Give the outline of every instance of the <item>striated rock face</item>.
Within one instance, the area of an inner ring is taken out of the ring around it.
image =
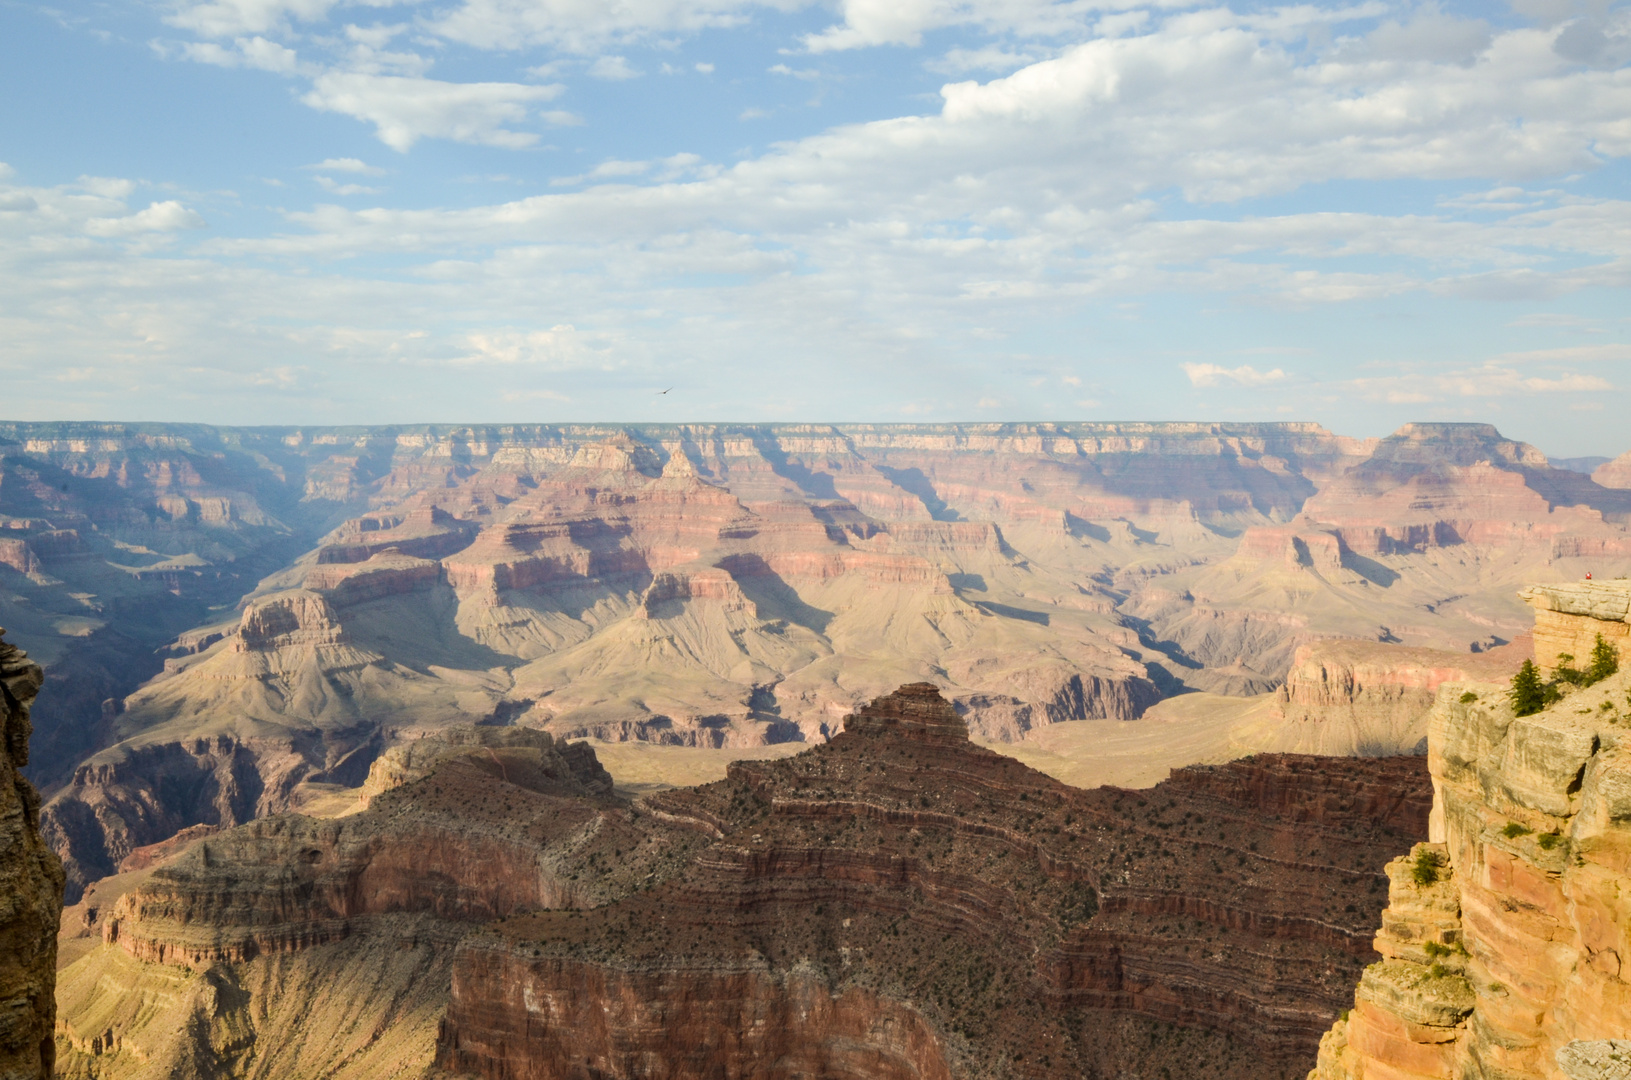
[[[63,874],[58,859],[43,842],[39,829],[39,797],[19,770],[27,764],[30,729],[29,707],[43,682],[42,670],[0,635],[0,1078],[7,1080],[44,1080],[52,1075],[54,1059],[56,927],[62,906]]]
[[[1449,684],[1442,688],[1430,720],[1428,759],[1435,790],[1431,844],[1388,866],[1392,885],[1376,946],[1386,959],[1365,972],[1350,1016],[1325,1035],[1314,1078],[1440,1077],[1458,1080],[1551,1080],[1590,1075],[1600,1055],[1579,1044],[1616,1037],[1631,1027],[1631,982],[1620,958],[1631,955],[1631,911],[1625,898],[1631,878],[1631,775],[1631,675],[1623,673],[1569,694],[1539,715],[1514,717],[1503,684]],[[1614,605],[1588,590],[1532,590],[1545,603],[1613,613]]]
[[[677,875],[591,911],[519,914],[463,941],[454,960],[451,1001],[438,1040],[437,1066],[450,1073],[499,1078],[768,1075],[792,1062],[802,1074],[888,1077],[1114,1075],[1136,1061],[1141,1072],[1252,1078],[1298,1075],[1370,952],[1367,939],[1382,900],[1379,870],[1387,844],[1424,835],[1429,799],[1421,759],[1336,760],[1274,755],[1181,771],[1149,792],[1072,789],[967,742],[965,723],[930,684],[909,685],[853,714],[833,742],[776,762],[734,762],[727,781],[647,798],[650,816],[715,840]]]

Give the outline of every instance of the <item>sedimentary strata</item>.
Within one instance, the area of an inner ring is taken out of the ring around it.
[[[20,771],[27,763],[31,729],[29,708],[43,681],[42,671],[23,652],[5,641],[0,629],[0,1077],[4,1080],[45,1080],[52,1075],[54,1057],[56,926],[62,905],[63,877],[60,862],[39,836],[39,797]]]
[[[735,762],[725,782],[647,799],[649,813],[717,841],[668,881],[595,911],[518,915],[465,940],[454,961],[452,1000],[437,1045],[442,1069],[491,1077],[761,1074],[788,1060],[813,1073],[880,1076],[1115,1075],[1123,1062],[1239,1078],[1299,1074],[1351,979],[1370,956],[1369,927],[1381,903],[1380,853],[1392,838],[1422,833],[1429,800],[1419,759],[1341,760],[1275,756],[1184,770],[1149,792],[1071,789],[967,742],[965,725],[931,685],[910,685],[854,714],[832,743],[777,762]]]
[[[199,837],[183,852],[96,884],[66,921],[60,1040],[66,1074],[112,1080],[190,1070],[257,1077],[380,1076],[431,1065],[481,1077],[766,1074],[776,1062],[814,1074],[883,1076],[1112,1075],[1129,1059],[1179,1071],[1199,1063],[1219,1077],[1296,1076],[1368,957],[1385,855],[1423,836],[1430,796],[1419,758],[1325,759],[1280,755],[1182,771],[1149,791],[1071,789],[967,741],[967,724],[931,686],[915,684],[854,713],[833,742],[777,762],[736,762],[727,781],[626,803],[609,794],[593,755],[534,731],[474,727],[389,750],[374,767],[366,810],[330,821],[285,814]]]

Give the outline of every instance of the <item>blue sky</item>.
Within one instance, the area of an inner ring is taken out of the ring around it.
[[[1631,4],[1606,0],[1226,5],[1122,0],[106,0],[67,7],[0,1],[0,365],[8,417],[188,420],[218,423],[641,420],[1315,419],[1344,434],[1380,434],[1412,419],[1486,419],[1556,455],[1617,454],[1631,447]]]

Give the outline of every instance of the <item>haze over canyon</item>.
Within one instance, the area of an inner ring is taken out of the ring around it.
[[[1483,424],[1410,424],[1384,439],[1348,439],[1311,424],[630,425],[352,428],[0,423],[0,625],[43,669],[9,699],[34,726],[19,810],[67,878],[57,1047],[67,1076],[139,1076],[645,1075],[782,1068],[826,1076],[1138,1075],[1301,1076],[1381,1077],[1374,1010],[1328,1038],[1365,966],[1384,903],[1411,904],[1387,860],[1445,833],[1428,815],[1451,691],[1497,702],[1519,663],[1626,641],[1626,612],[1576,604],[1569,583],[1631,575],[1631,457],[1559,463]],[[1445,856],[1462,875],[1475,857],[1455,840]],[[590,1021],[599,1000],[621,1002],[616,1020]]]

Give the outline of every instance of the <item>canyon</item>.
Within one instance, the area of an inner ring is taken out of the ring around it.
[[[1427,835],[1431,790],[1423,758],[1272,755],[1179,770],[1153,789],[1074,789],[969,741],[970,724],[932,684],[908,684],[845,717],[841,733],[786,759],[733,762],[724,781],[623,800],[588,749],[530,728],[460,725],[390,748],[369,771],[366,807],[333,819],[281,813],[147,854],[92,887],[63,917],[59,1073],[70,1078],[385,1076],[431,1067],[433,1074],[489,1077],[808,1074],[886,1076],[1117,1076],[1135,1059],[1145,1075],[1300,1076],[1368,960],[1385,893],[1384,862]]]
[[[908,681],[934,682],[982,740],[1021,751],[1054,727],[1206,711],[1223,716],[1199,761],[1264,750],[1391,754],[1416,749],[1433,680],[1521,637],[1530,622],[1517,588],[1631,571],[1631,490],[1560,467],[1486,425],[1410,425],[1386,439],[1344,439],[1311,424],[690,425],[224,429],[182,425],[0,424],[0,616],[46,671],[29,774],[47,795],[41,826],[66,865],[70,902],[137,851],[194,828],[223,828],[354,793],[386,750],[444,728],[478,721],[540,729],[562,738],[735,752],[831,739],[860,704]],[[1353,704],[1318,687],[1327,658],[1366,642],[1443,654],[1399,660],[1424,672],[1412,687],[1387,683],[1381,659],[1341,659],[1382,696]]]

